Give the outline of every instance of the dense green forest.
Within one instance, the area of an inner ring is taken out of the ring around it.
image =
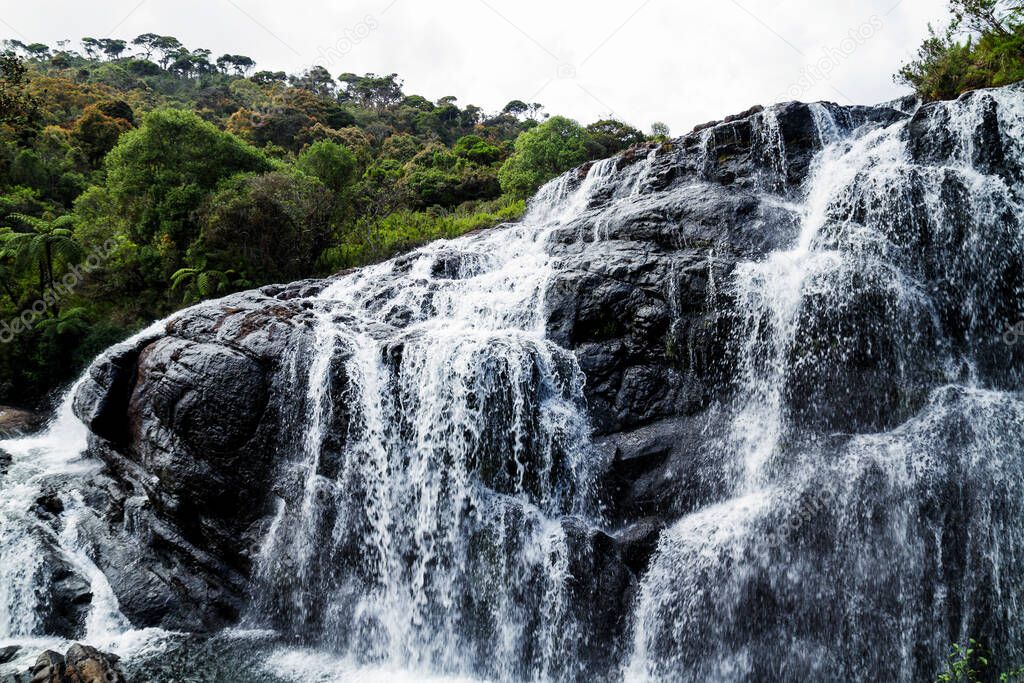
[[[542,182],[588,159],[602,158],[647,139],[643,132],[611,119],[584,127],[567,118],[544,116],[542,105],[515,100],[493,114],[449,96],[435,101],[405,93],[397,74],[333,75],[321,66],[296,75],[258,69],[250,57],[187,48],[175,37],[147,33],[132,40],[86,38],[49,45],[7,40],[0,65],[0,402],[37,406],[75,376],[96,353],[150,321],[199,300],[266,283],[326,274],[379,260],[439,237],[450,237],[520,216],[526,200]]]

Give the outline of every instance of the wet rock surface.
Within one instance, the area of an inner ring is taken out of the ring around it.
[[[115,350],[93,368],[75,399],[75,411],[91,429],[90,452],[108,466],[108,473],[90,482],[95,514],[84,522],[100,551],[94,561],[112,580],[124,613],[134,624],[192,630],[214,629],[238,620],[254,547],[264,531],[274,484],[271,480],[275,455],[291,435],[284,429],[293,408],[294,368],[308,342],[310,315],[303,301],[324,284],[309,282],[245,293],[194,308],[167,323],[165,329],[129,347]]]

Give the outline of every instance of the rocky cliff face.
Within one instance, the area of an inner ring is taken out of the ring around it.
[[[78,526],[131,624],[202,632],[240,622],[265,623],[341,650],[390,643],[374,656],[433,666],[498,676],[572,678],[629,667],[642,675],[671,678],[696,666],[711,678],[829,674],[875,660],[862,652],[802,663],[782,657],[786,671],[746,661],[754,653],[773,659],[766,638],[787,610],[802,616],[799,637],[830,638],[791,594],[809,586],[782,586],[773,573],[741,582],[732,570],[754,551],[692,576],[742,594],[729,608],[691,601],[673,581],[695,570],[684,539],[707,532],[707,550],[726,555],[741,547],[718,542],[721,527],[682,527],[788,478],[808,452],[830,463],[863,449],[857,435],[893,431],[938,400],[945,407],[975,398],[933,393],[948,382],[1010,394],[1021,391],[1024,347],[1000,339],[1023,294],[1021,89],[1009,88],[914,110],[792,103],[745,113],[678,139],[577,169],[542,190],[524,224],[433,246],[362,274],[263,288],[193,307],[98,360],[76,392],[74,410],[89,429],[89,454],[105,465],[83,489],[88,508]],[[1017,594],[984,589],[948,610],[931,599],[971,572],[953,540],[923,554],[946,565],[944,578],[925,570],[924,602],[940,627],[916,634],[893,679],[930,673],[947,642],[983,630],[1015,653],[1024,643],[994,633],[1006,622],[980,619],[976,607]],[[815,562],[806,544],[833,544],[854,501],[846,491],[843,504],[782,542],[778,564]],[[949,492],[917,498],[922,514],[948,519],[948,534],[972,528],[970,503]],[[418,622],[396,624],[391,612],[362,623],[355,595],[380,585],[394,605],[422,612]],[[996,427],[1002,447],[1022,447],[1021,426],[1004,415]],[[512,629],[520,649],[505,661],[493,635]],[[849,552],[882,553],[894,537],[880,533]],[[457,661],[441,650],[455,641],[480,649]],[[853,571],[832,547],[824,553],[841,579]],[[899,624],[902,592],[877,609]],[[716,633],[731,651],[728,657],[707,642],[686,633]],[[372,391],[378,406],[394,404],[393,418],[371,419]],[[405,512],[453,520],[399,523]],[[579,662],[564,666],[544,652],[551,646]],[[327,597],[341,617],[306,600]],[[401,602],[410,585],[420,586],[417,600]],[[254,584],[279,599],[253,597]],[[671,620],[675,604],[692,620]],[[494,590],[513,596],[497,608]],[[458,382],[436,377],[446,367]]]
[[[582,206],[552,234],[548,248],[558,262],[544,297],[546,334],[557,344],[573,351],[586,378],[585,392],[595,433],[601,436],[611,462],[602,476],[603,497],[612,518],[623,525],[638,523],[642,530],[660,529],[682,510],[680,498],[700,496],[705,487],[669,475],[669,468],[696,457],[704,422],[692,418],[729,394],[730,276],[738,261],[758,259],[794,240],[800,219],[784,200],[794,200],[822,143],[810,106],[795,103],[779,108],[770,120],[760,111],[662,145],[638,148],[608,162]],[[275,456],[294,447],[301,434],[295,397],[308,391],[295,365],[310,362],[317,320],[311,300],[330,284],[325,280],[248,292],[198,306],[173,318],[160,333],[142,339],[93,366],[75,401],[76,412],[91,430],[90,450],[107,464],[121,501],[106,513],[112,519],[130,518],[156,537],[142,541],[134,531],[102,544],[114,548],[135,548],[149,565],[170,563],[177,570],[139,574],[138,564],[114,553],[100,567],[128,590],[121,595],[122,608],[133,623],[193,629],[221,626],[238,620],[258,543],[273,513]],[[906,116],[891,109],[833,108],[852,127],[872,121],[884,126]],[[468,256],[453,248],[436,254],[429,278],[459,278]],[[619,539],[607,538],[609,549],[625,542],[633,569],[642,569],[654,543],[646,534],[635,548],[632,528]],[[401,289],[416,255],[399,258],[389,288]],[[591,164],[569,174],[561,191],[570,194],[587,180]],[[404,326],[414,317],[401,310],[391,313],[391,325]],[[204,572],[190,575],[184,568],[198,564]]]

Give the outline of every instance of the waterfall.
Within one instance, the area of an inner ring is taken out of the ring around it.
[[[74,482],[98,472],[103,467],[99,461],[85,457],[88,430],[73,413],[73,400],[84,376],[68,390],[50,422],[39,435],[0,440],[0,450],[12,456],[8,470],[0,480],[0,642],[40,642],[49,646],[56,642],[41,619],[54,588],[53,581],[72,581],[77,575],[83,582],[81,589],[90,600],[82,638],[122,654],[140,645],[156,630],[135,631],[120,611],[117,599],[107,578],[91,559],[87,543],[80,535],[79,528],[89,508]],[[159,332],[164,324],[161,320],[108,351],[105,355],[115,353]],[[31,511],[38,505],[54,505],[53,514],[56,518],[51,525],[43,524]]]
[[[785,142],[780,126],[776,111],[770,107],[755,116],[752,134],[753,140],[753,149],[757,150],[760,156],[761,165],[764,170],[761,181],[762,185],[766,190],[775,191],[781,191],[786,185],[788,170]]]
[[[909,146],[909,119],[884,127],[839,125],[820,105],[813,112],[824,149],[816,156],[800,203],[801,231],[792,247],[737,266],[731,283],[738,313],[733,339],[738,364],[731,428],[712,445],[733,457],[731,497],[685,515],[662,535],[640,590],[634,621],[633,655],[625,670],[627,680],[831,680],[867,674],[874,680],[912,681],[933,679],[938,655],[951,643],[977,636],[999,651],[1001,664],[1024,658],[1017,604],[1024,588],[1020,562],[1024,537],[1023,461],[1024,408],[1008,348],[992,353],[1000,332],[1020,314],[1024,211],[1019,182],[987,170],[985,156],[997,148],[1020,162],[1024,105],[1019,91],[997,91],[934,107],[931,127],[938,147],[946,133],[953,137],[951,160]],[[993,115],[999,139],[980,139]]]
[[[45,560],[44,545],[38,534],[53,534],[51,530],[40,527],[27,519],[28,510],[42,493],[43,480],[54,472],[72,473],[95,468],[94,464],[82,462],[79,457],[85,449],[86,429],[74,416],[71,410],[72,390],[61,404],[54,422],[41,435],[24,439],[0,441],[0,448],[9,453],[12,459],[3,486],[0,498],[0,570],[0,640],[37,635],[41,626],[39,622],[40,602],[45,600],[45,586],[40,586],[42,565]]]
[[[984,637],[996,665],[1024,663],[1024,629],[1016,607],[1024,597],[1024,404],[1020,353],[1003,340],[1024,314],[1024,90],[990,90],[905,113],[824,103],[757,108],[664,145],[646,146],[572,170],[541,187],[522,221],[444,241],[315,285],[269,289],[206,306],[174,333],[160,322],[107,354],[160,338],[226,350],[235,337],[203,337],[225,311],[242,311],[262,333],[260,307],[273,302],[276,340],[260,347],[258,378],[275,377],[265,423],[274,438],[252,438],[261,459],[251,515],[238,525],[237,584],[217,586],[245,601],[238,634],[264,634],[245,656],[287,678],[544,681],[609,680],[930,680],[952,642]],[[90,536],[97,493],[75,483],[101,475],[87,431],[70,410],[76,384],[48,429],[37,436],[0,442],[12,461],[0,475],[0,643],[56,643],[46,607],[56,582],[72,577],[77,598],[90,604],[78,635],[122,653],[170,636],[132,629],[130,600],[118,601],[119,578],[93,538],[148,542],[129,514],[115,520],[120,535]],[[617,476],[654,489],[675,476],[681,501],[644,500],[616,509]],[[131,489],[142,506],[161,479]],[[591,432],[625,446],[610,454]],[[170,527],[160,542],[178,542]]]
[[[366,663],[382,662],[422,670],[465,672],[546,680],[560,670],[572,634],[566,590],[569,543],[561,516],[593,516],[594,462],[587,451],[589,428],[582,393],[583,377],[572,355],[545,339],[544,293],[554,265],[545,247],[549,233],[582,210],[613,164],[601,161],[573,186],[566,176],[543,188],[523,222],[467,239],[437,242],[405,258],[368,268],[339,280],[316,298],[319,315],[307,381],[307,417],[300,457],[284,467],[300,474],[300,493],[283,504],[261,551],[257,595],[274,596],[254,607],[254,622],[271,612],[277,627],[309,635]],[[407,274],[397,292],[391,275],[400,267]]]
[[[733,423],[733,435],[737,450],[746,458],[743,468],[748,484],[755,486],[767,459],[776,451],[785,424],[784,395],[790,359],[798,339],[801,304],[810,288],[817,288],[827,294],[844,262],[841,250],[817,243],[819,235],[839,198],[836,194],[854,182],[865,169],[891,169],[902,163],[897,127],[873,131],[854,141],[830,143],[816,158],[811,173],[806,199],[801,207],[801,228],[794,248],[772,253],[765,261],[741,263],[737,268],[734,283],[741,323],[738,381],[741,407]],[[824,140],[835,134],[835,121],[823,116],[817,120]]]

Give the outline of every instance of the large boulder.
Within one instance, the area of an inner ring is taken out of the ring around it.
[[[239,619],[251,560],[264,533],[274,489],[275,458],[293,438],[296,384],[305,378],[297,370],[309,345],[313,316],[306,300],[325,285],[311,281],[245,293],[194,307],[156,329],[111,350],[93,366],[75,398],[75,411],[91,430],[89,451],[108,466],[107,473],[89,482],[93,513],[80,523],[92,538],[96,562],[107,575],[124,612],[135,625],[200,630],[219,627]]]

